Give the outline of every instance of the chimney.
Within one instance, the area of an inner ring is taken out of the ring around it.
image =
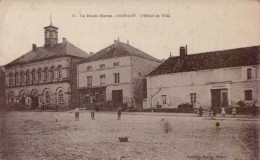
[[[181,46],[180,49],[180,57],[185,57],[186,53],[186,50],[184,46]]]
[[[129,45],[129,40],[127,40],[127,44]]]
[[[65,38],[63,38],[63,43],[66,43],[67,41],[67,39]]]
[[[185,45],[186,54],[187,56],[187,45]]]
[[[114,47],[117,48],[118,46],[118,44],[119,40],[114,40]]]
[[[90,55],[93,55],[93,52],[90,52]]]
[[[32,50],[35,51],[37,47],[36,44],[32,44]]]

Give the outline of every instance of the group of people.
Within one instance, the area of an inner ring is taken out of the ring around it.
[[[209,116],[216,116],[217,112],[217,110],[213,108],[214,109],[210,109],[209,107]],[[225,108],[221,108],[221,114],[223,118],[225,117],[226,113],[226,112]],[[236,116],[236,109],[234,106],[232,109],[232,114],[235,118]],[[203,113],[203,110],[201,106],[200,105],[199,112],[200,117],[202,117]]]
[[[79,121],[79,117],[80,109],[78,108],[76,108],[74,112],[75,112],[75,121]],[[121,118],[121,113],[122,113],[121,109],[118,109],[117,114],[118,112],[118,116],[117,120],[120,120]],[[91,120],[95,120],[95,113],[93,109],[91,112]]]

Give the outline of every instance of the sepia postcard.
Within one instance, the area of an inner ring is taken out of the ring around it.
[[[260,0],[198,0],[194,1],[184,0],[68,0],[64,1],[60,0],[0,0],[0,160],[51,160],[55,159],[114,160],[258,160],[260,156],[259,125],[260,103]]]

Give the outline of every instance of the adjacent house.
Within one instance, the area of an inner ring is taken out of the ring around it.
[[[185,47],[180,47],[180,56],[171,57],[150,73],[147,75],[147,89],[148,95],[146,108],[155,108],[159,106],[163,108],[174,108],[183,103],[190,103],[208,108],[209,107],[226,107],[237,104],[240,100],[248,105],[252,105],[254,102],[259,108],[260,104],[260,46],[252,46],[254,47],[249,47],[210,52],[188,55]]]
[[[6,77],[5,80],[6,92],[5,90],[6,98],[6,103],[9,108],[29,108],[33,109],[46,108],[72,108],[76,106],[78,101],[77,102],[78,92],[76,86],[77,79],[76,64],[88,56],[88,54],[79,48],[70,43],[64,38],[62,43],[58,43],[58,28],[51,24],[44,28],[45,42],[44,46],[38,47],[34,43],[32,46],[32,50],[13,61],[5,66]]]
[[[80,103],[80,107],[88,108],[99,107],[114,107],[131,106],[142,107],[142,103],[144,98],[146,98],[146,75],[154,69],[160,64],[159,60],[135,48],[127,43],[123,43],[115,40],[113,44],[90,56],[78,64],[78,89],[80,94],[79,99]]]

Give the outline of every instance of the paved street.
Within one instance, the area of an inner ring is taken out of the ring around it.
[[[170,159],[191,159],[241,159],[258,159],[259,147],[259,120],[253,117],[247,118],[243,116],[239,118],[225,118],[217,117],[215,120],[208,117],[198,117],[194,114],[160,113],[122,113],[122,120],[116,120],[118,114],[110,112],[96,113],[96,120],[91,121],[90,112],[85,111],[80,114],[80,122],[75,122],[74,117],[74,113],[66,112],[48,112],[9,112],[5,115],[1,115],[1,142],[0,159]],[[119,137],[126,137],[127,135],[129,142],[119,142]],[[165,122],[168,122],[170,132],[166,133],[164,127]],[[216,128],[215,123],[220,122],[220,128]]]

